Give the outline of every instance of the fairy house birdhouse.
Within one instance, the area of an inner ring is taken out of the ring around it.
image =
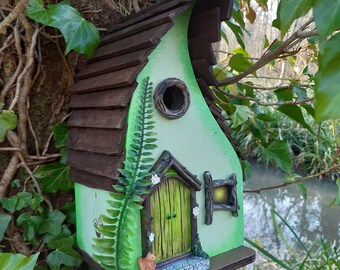
[[[123,19],[121,23],[108,30],[94,56],[78,74],[69,106],[71,114],[68,124],[70,128],[68,163],[71,167],[71,178],[75,183],[77,229],[77,244],[84,258],[94,269],[154,269],[156,264],[158,269],[236,269],[252,262],[255,256],[253,251],[243,245],[243,213],[242,174],[239,160],[226,135],[228,131],[219,107],[214,104],[214,96],[208,87],[217,84],[211,69],[216,62],[211,44],[220,40],[220,23],[230,18],[233,0],[173,0],[160,3]]]

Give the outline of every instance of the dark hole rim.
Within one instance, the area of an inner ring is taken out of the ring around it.
[[[156,109],[158,110],[160,114],[169,119],[177,119],[183,116],[187,111],[190,105],[190,95],[187,88],[186,84],[182,81],[176,78],[169,78],[162,81],[157,87],[153,96],[155,104]]]

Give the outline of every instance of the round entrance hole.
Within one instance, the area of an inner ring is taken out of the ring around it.
[[[185,114],[189,107],[190,103],[190,96],[186,86],[184,82],[178,79],[174,78],[170,78],[161,82],[157,87],[154,95],[154,99],[155,105],[160,114],[167,118],[172,119],[177,119],[181,117]]]

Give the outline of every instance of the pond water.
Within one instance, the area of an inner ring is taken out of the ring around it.
[[[245,221],[245,237],[252,240],[257,239],[263,246],[267,250],[278,253],[283,257],[287,248],[284,243],[275,230],[270,210],[275,209],[288,223],[302,240],[304,242],[317,240],[321,238],[326,239],[332,242],[336,241],[339,247],[340,243],[340,207],[329,208],[328,206],[332,201],[336,195],[337,187],[334,182],[326,181],[320,181],[316,180],[308,180],[303,183],[307,187],[308,197],[305,201],[295,185],[292,185],[284,188],[266,191],[264,191],[260,194],[250,193],[245,193],[244,203]],[[255,164],[252,175],[244,184],[245,189],[256,189],[267,186],[271,186],[282,183],[284,174],[278,170]],[[296,250],[301,250],[301,246],[287,227],[281,226],[284,235],[288,243]]]

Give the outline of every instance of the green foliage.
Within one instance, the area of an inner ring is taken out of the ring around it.
[[[61,123],[57,125],[52,129],[53,133],[53,136],[55,144],[56,147],[59,148],[66,147],[68,139],[69,131],[69,130],[66,123]]]
[[[247,70],[252,66],[252,62],[251,62],[243,55],[239,53],[238,53],[234,55],[233,55],[230,60],[229,63],[230,68],[239,72],[243,72]]]
[[[336,182],[338,190],[336,197],[330,204],[329,207],[340,206],[340,178],[338,178]]]
[[[1,199],[1,201],[2,207],[11,213],[22,210],[24,208],[29,207],[33,210],[37,209],[41,211],[40,203],[43,201],[43,197],[41,194],[37,193],[24,192],[20,192],[10,197],[5,197]]]
[[[312,133],[313,133],[313,131],[309,125],[307,124],[305,120],[302,112],[300,107],[296,105],[290,104],[285,104],[278,107],[277,110],[283,113],[298,123],[303,127],[307,129]]]
[[[281,0],[279,4],[278,11],[278,18],[282,37],[286,34],[289,29],[291,25],[296,19],[301,17],[305,15],[310,9],[312,7],[313,1],[309,0]]]
[[[279,168],[286,172],[290,172],[291,171],[292,159],[291,155],[290,150],[287,143],[283,141],[279,140],[277,140],[272,142],[267,146],[266,147],[260,146],[260,150],[262,154],[266,159],[270,160],[274,160]]]
[[[81,256],[73,249],[74,243],[74,237],[72,236],[67,236],[69,237],[60,238],[56,237],[49,241],[49,247],[53,249],[54,249],[47,257],[47,262],[51,270],[56,270],[60,269],[61,266],[64,265],[72,267],[77,266],[81,261]]]
[[[146,177],[149,177],[153,159],[150,150],[154,149],[158,146],[152,143],[156,141],[155,132],[152,132],[155,122],[151,120],[153,116],[152,103],[152,84],[147,77],[143,82],[143,88],[139,99],[141,103],[137,111],[135,132],[133,135],[132,143],[129,147],[124,165],[124,169],[119,170],[122,176],[118,180],[119,184],[113,186],[118,193],[110,193],[111,198],[108,202],[111,208],[107,209],[107,214],[100,217],[104,224],[98,226],[97,232],[101,234],[103,238],[94,239],[93,250],[94,248],[94,257],[104,269],[131,270],[131,260],[129,254],[133,251],[134,245],[128,239],[136,234],[136,226],[135,222],[138,212],[143,207],[139,204],[142,200],[141,195],[149,193],[148,188],[152,182]]]
[[[3,238],[6,230],[7,230],[8,225],[11,220],[11,216],[9,215],[0,214],[0,240],[1,242]]]
[[[247,121],[248,119],[253,120],[254,120],[254,115],[250,108],[246,106],[242,105],[235,105],[235,110],[231,116],[232,122],[232,127],[235,128],[241,125]]]
[[[12,130],[16,128],[18,121],[17,115],[13,111],[9,110],[2,110],[2,111],[0,114],[0,143],[2,143],[5,139],[6,133],[8,130]]]
[[[328,40],[325,44],[323,48],[320,52],[318,60],[319,64],[319,69],[315,77],[315,81],[317,89],[316,100],[316,121],[318,122],[329,119],[333,119],[340,118],[340,111],[338,105],[340,102],[340,92],[338,86],[340,84],[340,80],[338,72],[340,68],[340,49],[339,45],[340,39],[340,33],[337,33]]]
[[[258,250],[283,269],[292,270],[313,269],[311,270],[330,269],[339,269],[340,265],[340,248],[333,244],[323,240],[318,240],[313,243],[304,243],[302,240],[283,217],[279,213],[272,209],[271,214],[274,225],[278,233],[279,237],[285,244],[289,254],[288,259],[282,259],[275,255],[271,252],[264,249],[260,243],[246,238],[245,240],[251,245]],[[290,247],[283,232],[282,227],[287,228],[301,246],[304,253],[300,254]],[[278,219],[281,223],[279,225]]]
[[[44,25],[56,28],[60,30],[64,37],[66,42],[66,49],[65,53],[68,54],[71,50],[75,50],[77,52],[85,54],[88,58],[92,56],[99,43],[99,33],[93,24],[85,20],[77,10],[70,6],[67,1],[63,1],[57,4],[48,4],[46,9],[44,0],[30,0],[27,9],[27,16],[32,19]]]
[[[19,254],[4,253],[0,253],[0,269],[5,270],[15,270],[13,269],[22,270],[33,270],[38,258],[39,254],[40,253],[37,253],[31,256],[27,257],[23,255]]]
[[[19,179],[14,179],[11,184],[11,196],[3,197],[0,201],[1,207],[5,213],[0,215],[0,239],[1,241],[7,228],[10,236],[13,226],[20,231],[25,244],[32,248],[32,251],[38,251],[42,244],[46,251],[42,266],[47,263],[48,269],[52,270],[67,269],[74,269],[81,261],[81,256],[76,252],[75,247],[74,235],[70,230],[75,223],[75,207],[74,203],[68,203],[58,209],[47,208],[45,204],[44,195],[37,192],[33,189],[29,183],[21,184],[23,181]],[[63,191],[70,191],[72,186],[69,180],[68,174],[69,170],[68,166],[61,162],[62,158],[59,163],[53,163],[41,166],[33,172],[40,184],[44,192],[58,193],[58,196],[63,197]],[[27,258],[21,255],[16,255],[8,254],[4,261],[0,258],[0,269],[33,269],[38,255]],[[68,130],[65,124],[60,124],[53,129],[55,142],[56,146],[64,150],[67,143]],[[2,262],[5,267],[1,267]]]
[[[68,191],[72,189],[74,184],[70,181],[69,170],[69,166],[61,163],[56,163],[52,164],[49,164],[41,166],[36,170],[34,174],[37,179],[41,184],[42,189],[46,192],[53,193],[59,190]]]
[[[53,193],[61,190],[67,192],[73,189],[73,184],[70,179],[70,171],[69,167],[66,163],[66,157],[67,153],[66,148],[69,131],[68,127],[65,123],[61,123],[53,128],[53,135],[55,142],[55,146],[60,149],[62,156],[59,163],[53,163],[40,166],[33,174],[40,183],[43,190],[48,193]]]
[[[319,0],[315,0],[314,3],[313,11],[313,15],[321,40],[326,40],[328,36],[332,34],[332,32],[336,31],[339,29],[340,25],[340,2],[338,1]]]

